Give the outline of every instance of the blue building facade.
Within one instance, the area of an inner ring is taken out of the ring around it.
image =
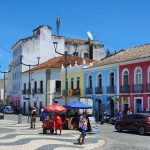
[[[119,84],[118,67],[110,66],[107,65],[106,67],[104,66],[94,67],[88,68],[84,70],[84,96],[93,98],[93,109],[97,120],[101,120],[103,113],[103,112],[108,111],[111,115],[113,118],[115,111],[116,110],[114,109],[119,108],[119,103],[117,100],[119,92]]]

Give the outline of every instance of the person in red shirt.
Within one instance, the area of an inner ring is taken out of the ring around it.
[[[60,130],[60,134],[61,136],[62,126],[62,121],[59,114],[56,114],[54,119],[55,127],[55,131],[57,135],[57,130]]]

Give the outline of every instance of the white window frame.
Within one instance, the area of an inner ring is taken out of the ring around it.
[[[134,84],[138,84],[137,83],[136,82],[136,74],[137,70],[139,70],[140,68],[141,74],[141,83],[138,83],[139,84],[142,84],[143,83],[142,76],[142,68],[138,66],[138,68],[137,66],[134,70]]]
[[[128,73],[128,85],[129,83],[129,71],[126,67],[124,70],[123,68],[122,75],[122,85],[124,85],[124,74],[126,70]]]
[[[148,97],[148,109],[150,112],[150,97]]]
[[[143,109],[143,97],[134,97],[134,114],[136,111],[135,107],[136,105],[136,99],[141,99],[142,103],[142,111]]]
[[[147,83],[150,84],[150,66],[148,67],[147,76]]]
[[[124,106],[123,102],[124,100],[122,96],[121,103],[122,107],[121,105],[122,109],[121,107],[122,111],[124,110]],[[126,98],[128,99],[128,106],[130,109],[130,97]]]

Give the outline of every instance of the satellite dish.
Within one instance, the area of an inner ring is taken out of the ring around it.
[[[93,38],[92,34],[88,31],[87,32],[88,38],[91,40],[93,40]]]

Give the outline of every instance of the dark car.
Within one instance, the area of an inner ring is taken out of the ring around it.
[[[126,117],[126,118],[118,120],[115,123],[115,128],[118,132],[122,132],[120,131],[124,130],[137,131],[140,135],[144,135],[148,132],[150,132],[150,114],[144,113],[134,113],[136,114],[131,114]]]

